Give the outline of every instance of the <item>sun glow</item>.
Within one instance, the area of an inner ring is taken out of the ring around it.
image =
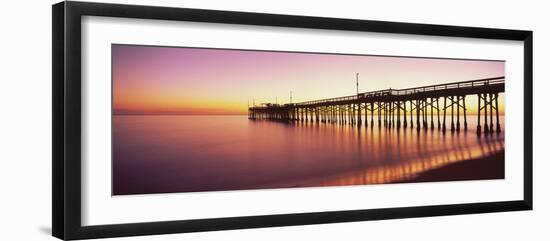
[[[305,101],[351,95],[356,93],[355,73],[360,73],[359,86],[360,92],[392,88],[397,89],[459,81],[500,76],[504,76],[505,61],[489,61],[369,56],[257,51],[162,47],[123,45],[113,45],[113,114],[172,114],[195,115],[245,115],[249,105],[264,103],[290,103],[290,90],[294,102]],[[466,99],[467,114],[477,114],[477,98],[469,95]],[[499,95],[499,111],[504,114],[504,94]]]

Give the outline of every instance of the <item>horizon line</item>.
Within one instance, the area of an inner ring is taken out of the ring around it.
[[[163,115],[168,116],[236,116],[249,115],[247,114],[183,114],[177,113],[173,114],[167,113],[121,113],[123,114],[112,113],[113,116],[139,116],[154,115],[159,116]],[[468,113],[465,115],[470,116],[477,116],[477,113]],[[499,113],[499,116],[503,116],[506,114],[504,113]],[[483,113],[479,116],[484,117]],[[445,116],[449,116],[452,114],[448,114]],[[443,117],[443,114],[439,115]]]
[[[195,114],[177,113],[112,113],[112,115],[168,115],[195,116],[225,116],[244,115],[248,115],[247,113],[237,114],[238,113],[230,114],[219,113],[215,114]]]

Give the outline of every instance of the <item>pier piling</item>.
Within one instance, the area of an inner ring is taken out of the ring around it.
[[[482,134],[501,133],[501,128],[498,98],[500,93],[504,92],[504,76],[486,79],[466,81],[413,88],[399,90],[391,89],[361,93],[356,95],[297,103],[281,104],[266,103],[259,106],[248,107],[248,118],[255,120],[270,120],[292,122],[345,124],[359,127],[363,126],[368,127],[370,114],[370,128],[374,127],[376,118],[379,128],[384,127],[390,129],[395,128],[427,129],[435,130],[437,121],[437,129],[443,132],[447,131],[447,109],[450,109],[450,131],[459,133],[462,129],[466,134],[468,126],[467,119],[466,96],[477,96],[477,121],[476,132],[478,136]],[[443,97],[443,106],[439,103]]]

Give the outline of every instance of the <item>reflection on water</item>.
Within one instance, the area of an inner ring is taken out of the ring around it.
[[[113,116],[113,191],[114,195],[125,194],[203,191],[319,186],[389,183],[411,180],[419,174],[458,162],[494,155],[504,150],[504,133],[478,137],[475,133],[475,116],[468,117],[469,129],[467,133],[463,131],[457,134],[411,129],[359,128],[346,125],[315,123],[288,123],[248,120],[246,116]]]

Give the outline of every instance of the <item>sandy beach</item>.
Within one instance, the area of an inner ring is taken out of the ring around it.
[[[504,151],[500,151],[492,155],[486,157],[458,162],[419,174],[414,178],[405,181],[401,181],[397,183],[423,182],[446,181],[469,180],[504,179]]]

